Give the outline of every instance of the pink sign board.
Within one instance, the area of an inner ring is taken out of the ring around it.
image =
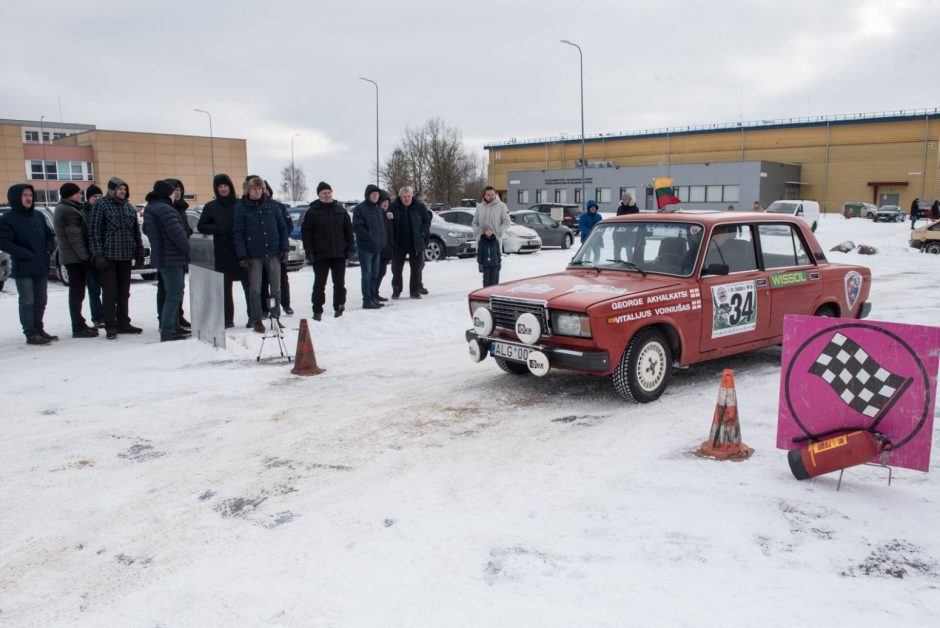
[[[801,316],[785,316],[778,422],[777,448],[794,449],[812,441],[793,442],[808,436],[828,434],[820,440],[847,430],[873,429],[886,436],[892,444],[888,464],[927,472],[929,465],[940,346],[940,328],[874,321]]]

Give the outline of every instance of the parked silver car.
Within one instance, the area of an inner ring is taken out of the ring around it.
[[[214,268],[214,247],[212,235],[200,233],[197,229],[198,222],[201,215],[201,210],[189,209],[187,213],[187,220],[193,232],[189,239],[190,247],[190,258],[192,263],[210,269]],[[286,264],[288,272],[302,269],[306,262],[304,247],[301,240],[289,237],[290,247]]]
[[[11,276],[12,270],[12,261],[10,256],[6,252],[0,251],[0,290],[2,290],[5,282]]]
[[[574,234],[572,230],[545,213],[529,210],[520,210],[510,213],[510,218],[514,224],[521,225],[535,231],[541,239],[543,246],[557,246],[563,249],[569,249],[574,242]]]
[[[431,261],[441,260],[447,257],[467,257],[476,255],[476,242],[472,228],[458,224],[446,222],[439,214],[432,212],[429,241],[425,253],[426,260]]]

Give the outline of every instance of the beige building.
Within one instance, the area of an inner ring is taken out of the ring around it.
[[[915,197],[931,202],[940,196],[940,161],[937,156],[940,133],[940,109],[764,121],[749,123],[651,130],[625,134],[604,134],[585,138],[587,178],[598,168],[619,168],[625,166],[659,166],[660,176],[668,176],[669,168],[678,164],[713,164],[762,161],[798,165],[801,169],[799,181],[787,182],[800,186],[794,192],[796,198],[817,200],[825,211],[838,211],[847,201],[865,201],[880,204],[898,204],[906,211]],[[554,172],[580,169],[581,140],[569,138],[516,139],[488,144],[488,179],[502,194],[510,191],[511,173]],[[681,186],[685,182],[675,179],[675,186]]]
[[[201,205],[212,199],[213,153],[216,172],[229,174],[237,186],[248,175],[246,140],[226,138],[101,130],[89,125],[13,120],[0,120],[0,185],[4,190],[13,184],[27,181],[35,185],[39,202],[57,202],[58,189],[64,181],[74,181],[84,190],[93,182],[105,189],[108,178],[116,176],[128,182],[132,202],[141,204],[157,179],[175,178],[183,181],[189,205]]]

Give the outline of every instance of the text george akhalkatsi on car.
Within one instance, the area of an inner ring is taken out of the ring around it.
[[[478,362],[491,355],[499,367],[508,373],[545,375],[553,368],[611,377],[614,388],[622,398],[644,403],[660,398],[667,386],[674,365],[683,366],[782,343],[784,316],[792,314],[862,318],[868,315],[871,274],[867,267],[830,263],[806,222],[798,217],[760,213],[678,213],[666,214],[637,214],[606,219],[597,224],[565,271],[514,281],[473,291],[467,296],[473,327],[465,332],[471,359]]]

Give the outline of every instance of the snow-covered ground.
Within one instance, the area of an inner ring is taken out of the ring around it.
[[[937,626],[940,621],[940,472],[935,451],[929,474],[897,469],[890,488],[881,469],[850,469],[839,493],[834,475],[798,483],[790,474],[784,452],[774,449],[781,352],[776,347],[678,372],[664,397],[650,405],[621,402],[608,379],[554,372],[542,379],[504,375],[491,360],[471,364],[462,336],[469,323],[464,295],[481,282],[474,260],[447,260],[425,269],[430,296],[420,301],[402,300],[381,311],[359,310],[358,269],[349,270],[348,314],[311,325],[318,363],[328,370],[318,377],[294,377],[285,363],[256,364],[260,337],[242,328],[231,330],[225,352],[195,342],[157,343],[154,283],[134,281],[131,318],[146,331],[138,338],[75,340],[68,337],[67,289],[51,284],[46,329],[63,337],[50,348],[23,344],[12,281],[0,295],[0,430],[0,625],[175,626],[313,625],[351,626]],[[879,247],[877,256],[831,253],[829,259],[870,265],[874,274],[871,319],[940,325],[940,256],[922,255],[906,247],[909,226],[827,217],[817,233],[825,250],[845,238]],[[701,460],[691,453],[708,434],[721,371],[734,367],[744,441],[757,452],[743,464]],[[503,280],[560,270],[572,252],[548,249],[532,256],[507,258]],[[292,329],[309,310],[310,271],[290,274],[297,317],[285,319]]]

